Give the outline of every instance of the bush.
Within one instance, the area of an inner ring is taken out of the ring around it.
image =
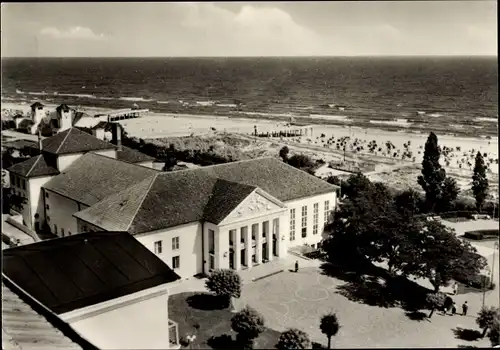
[[[465,232],[464,237],[467,238],[475,240],[480,240],[484,239],[484,235],[480,232],[475,231],[471,231],[469,232]]]
[[[486,230],[482,230],[468,231],[464,233],[464,237],[471,239],[477,240],[481,240],[485,238],[496,237],[500,236],[499,235],[499,230],[497,229],[484,229]]]
[[[485,287],[490,288],[491,284],[492,285],[490,277],[480,274],[478,274],[468,279],[464,279],[459,276],[455,276],[454,279],[461,283],[462,283],[473,288],[479,289],[483,289]]]
[[[226,300],[228,307],[231,297],[239,298],[241,294],[241,288],[242,282],[240,277],[234,270],[228,269],[222,269],[218,270],[214,270],[207,280],[205,284],[206,288],[210,291],[217,295]]]
[[[298,329],[292,328],[281,333],[277,345],[276,343],[276,348],[280,350],[291,349],[307,349],[311,348],[311,343],[308,335],[304,332]]]

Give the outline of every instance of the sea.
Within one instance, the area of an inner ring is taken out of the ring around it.
[[[486,124],[496,128],[498,124],[498,68],[497,57],[330,57],[268,58],[246,58],[2,58],[2,101],[30,103],[35,100],[53,103],[66,103],[73,106],[90,106],[112,108],[147,108],[154,112],[222,115],[238,117],[300,117],[315,116],[326,120],[385,121],[403,123],[482,126]]]

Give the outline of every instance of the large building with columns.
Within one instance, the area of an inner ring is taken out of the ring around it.
[[[262,158],[173,172],[161,172],[135,164],[125,162],[93,149],[76,157],[62,169],[53,172],[41,186],[39,198],[42,217],[46,220],[46,225],[55,235],[64,236],[91,231],[111,231],[128,232],[171,267],[178,275],[185,278],[219,268],[245,269],[286,256],[289,248],[306,244],[315,248],[322,242],[324,226],[336,204],[336,187],[303,171],[287,165],[278,158]],[[105,149],[104,144],[96,149]]]

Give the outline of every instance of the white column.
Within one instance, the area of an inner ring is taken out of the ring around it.
[[[204,227],[203,233],[202,231],[203,237],[203,263],[202,267],[203,273],[208,274],[210,268],[209,263],[209,244],[208,239],[209,241],[208,229]]]
[[[255,252],[256,258],[256,264],[261,264],[262,262],[262,235],[260,229],[261,223],[255,225],[255,226],[257,229],[255,234],[256,248],[256,254]]]
[[[241,237],[240,228],[236,228],[238,229],[235,229],[235,233],[233,239],[233,256],[234,260],[233,265],[235,270],[240,270],[241,268],[241,256],[240,258],[241,252]]]
[[[272,219],[268,221],[267,222],[266,242],[266,245],[268,261],[272,261],[273,257],[273,249],[272,251],[274,241],[273,240],[273,223]]]
[[[216,230],[214,236],[214,252],[215,264],[214,269],[219,269],[221,268],[222,260],[221,239],[221,234],[220,230]]]
[[[289,220],[289,211],[288,214],[282,214],[279,219],[279,230],[277,248],[277,255],[281,258],[286,256],[287,254],[287,242],[289,239],[289,225],[290,227]]]
[[[252,266],[252,246],[251,227],[247,225],[246,230],[245,239],[245,243],[246,257],[245,255],[246,265],[249,270]]]

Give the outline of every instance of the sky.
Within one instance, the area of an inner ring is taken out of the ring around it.
[[[295,2],[143,3],[1,3],[1,57],[131,57],[296,56],[455,55],[497,55],[497,1],[477,1],[383,1]]]

